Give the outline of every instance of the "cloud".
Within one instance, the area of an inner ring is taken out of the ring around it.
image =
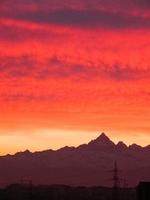
[[[53,57],[47,61],[47,65],[46,69],[42,70],[42,69],[38,72],[37,77],[38,78],[46,79],[49,78],[69,78],[69,77],[78,79],[87,80],[91,80],[99,78],[100,79],[108,79],[118,81],[123,81],[145,79],[149,79],[150,75],[150,70],[149,68],[145,69],[139,68],[133,66],[120,64],[118,62],[116,65],[115,60],[111,65],[109,64],[101,63],[97,63],[97,65],[90,63],[92,64],[86,64],[70,63],[64,60],[62,60],[56,57]]]
[[[105,74],[107,78],[107,75],[110,79],[119,80],[132,80],[145,79],[149,79],[150,75],[150,69],[135,68],[127,66],[126,68],[126,66],[122,66],[118,64],[114,64],[112,68],[107,70],[107,69],[104,70],[104,74]]]
[[[150,5],[150,1],[148,0],[136,0],[139,5],[140,6],[144,6],[144,8],[149,7]]]
[[[46,12],[45,11],[29,12],[15,14],[12,18],[22,20],[28,21],[45,24],[53,24],[58,25],[73,26],[82,28],[83,27],[93,27],[112,28],[131,28],[146,27],[150,27],[150,22],[149,18],[146,18],[139,16],[122,15],[121,13],[112,13],[107,11],[91,10],[78,10],[68,9],[64,9],[62,10],[57,10]]]
[[[1,73],[1,77],[15,78],[20,79],[18,78],[31,77],[38,80],[55,79],[64,79],[73,78],[79,80],[83,80],[104,79],[108,79],[118,81],[136,80],[141,79],[149,79],[150,75],[150,69],[145,69],[139,68],[132,66],[127,65],[117,64],[115,62],[110,65],[111,64],[105,64],[97,63],[97,65],[90,63],[92,64],[81,64],[67,61],[55,56],[50,58],[46,59],[42,62],[34,57],[27,55],[23,55],[25,56],[17,57],[2,57],[1,60],[1,64],[0,69]]]
[[[20,57],[6,56],[2,56],[1,59],[0,69],[1,73],[1,77],[12,77],[16,78],[28,76],[32,73],[34,73],[35,67],[36,62],[34,61],[32,57],[27,55],[24,55]]]
[[[5,94],[5,93],[0,95],[0,100],[3,100],[9,102],[7,101],[14,102],[20,102],[18,101],[25,102],[35,101],[38,102],[51,101],[58,100],[59,96],[59,95],[54,94],[48,95],[38,95],[34,93],[35,94],[26,94],[22,92],[23,93],[16,93],[15,95],[15,91],[13,94]]]
[[[3,42],[9,42],[14,43],[28,41],[38,41],[47,42],[48,40],[57,39],[57,41],[60,37],[62,39],[66,37],[67,35],[64,34],[55,30],[46,29],[46,28],[38,26],[38,25],[34,27],[32,24],[28,23],[24,24],[21,22],[15,22],[17,21],[3,19],[3,20],[0,21],[1,24],[0,29],[0,41]]]
[[[64,26],[84,27],[88,27],[117,28],[131,28],[150,27],[150,16],[146,17],[140,14],[141,10],[140,6],[149,6],[150,4],[148,0],[143,0],[126,1],[114,0],[116,1],[108,0],[105,2],[101,0],[97,1],[96,0],[92,1],[73,1],[75,0],[69,1],[55,1],[51,0],[39,1],[28,1],[8,0],[2,4],[1,12],[0,16],[7,18],[33,22],[41,24],[54,24]],[[146,11],[144,13],[148,15]]]
[[[3,25],[0,28],[0,39],[2,42],[5,41],[14,42],[12,43],[17,42],[24,42],[22,41],[32,39],[36,40],[40,39],[41,40],[45,40],[43,39],[49,35],[47,34],[42,31],[38,30],[39,31],[33,30],[32,30],[24,28],[20,28],[12,25],[13,26]]]

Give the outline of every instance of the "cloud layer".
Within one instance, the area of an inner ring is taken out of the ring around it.
[[[10,0],[2,2],[1,13],[1,17],[6,18],[21,20],[29,21],[39,23],[47,24],[51,24],[80,27],[80,28],[85,27],[92,27],[115,28],[129,28],[150,27],[150,18],[148,10],[147,12],[147,7],[149,7],[149,2],[145,0],[145,1],[138,0],[130,1],[122,1],[118,0],[114,1],[108,0],[107,2],[94,0],[95,1],[83,1],[85,0],[79,1],[51,1],[53,0],[47,1],[27,1]]]
[[[64,130],[69,129],[73,130],[96,131],[100,129],[108,130],[112,133],[124,132],[124,138],[129,131],[128,137],[129,139],[131,134],[149,134],[150,127],[149,122],[150,114],[150,63],[149,59],[150,45],[150,27],[149,0],[58,0],[1,0],[0,13],[0,61],[0,102],[1,106],[0,119],[0,135],[4,132],[10,135],[11,129],[18,133],[20,130],[28,136],[28,130],[55,129]]]

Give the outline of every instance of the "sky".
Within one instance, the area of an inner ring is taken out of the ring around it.
[[[0,7],[0,116],[0,155],[22,151],[28,149],[32,151],[38,151],[46,149],[57,149],[63,146],[76,146],[80,144],[85,143],[98,136],[101,132],[105,132],[110,138],[116,142],[122,140],[127,144],[137,143],[143,146],[150,144],[150,61],[149,57],[150,47],[150,0],[114,0],[0,0]]]

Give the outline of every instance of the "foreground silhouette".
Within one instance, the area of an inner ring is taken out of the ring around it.
[[[73,187],[61,185],[45,186],[32,186],[32,184],[14,184],[0,190],[0,199],[3,200],[113,200],[113,190],[112,188],[100,187]],[[136,200],[136,191],[137,190],[128,188],[129,189],[119,189],[119,193],[118,200]]]
[[[137,188],[137,194],[138,200],[150,200],[150,182],[140,182]]]

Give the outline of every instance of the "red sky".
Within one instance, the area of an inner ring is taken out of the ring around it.
[[[96,137],[101,131],[105,131],[114,141],[123,140],[128,144],[136,142],[142,145],[146,145],[150,143],[150,64],[149,56],[150,48],[150,5],[149,0],[62,0],[1,0],[0,4],[0,57],[1,61],[0,68],[0,144],[0,154],[11,153],[21,150],[29,149],[33,151],[51,148],[57,148],[67,145],[77,145]]]

